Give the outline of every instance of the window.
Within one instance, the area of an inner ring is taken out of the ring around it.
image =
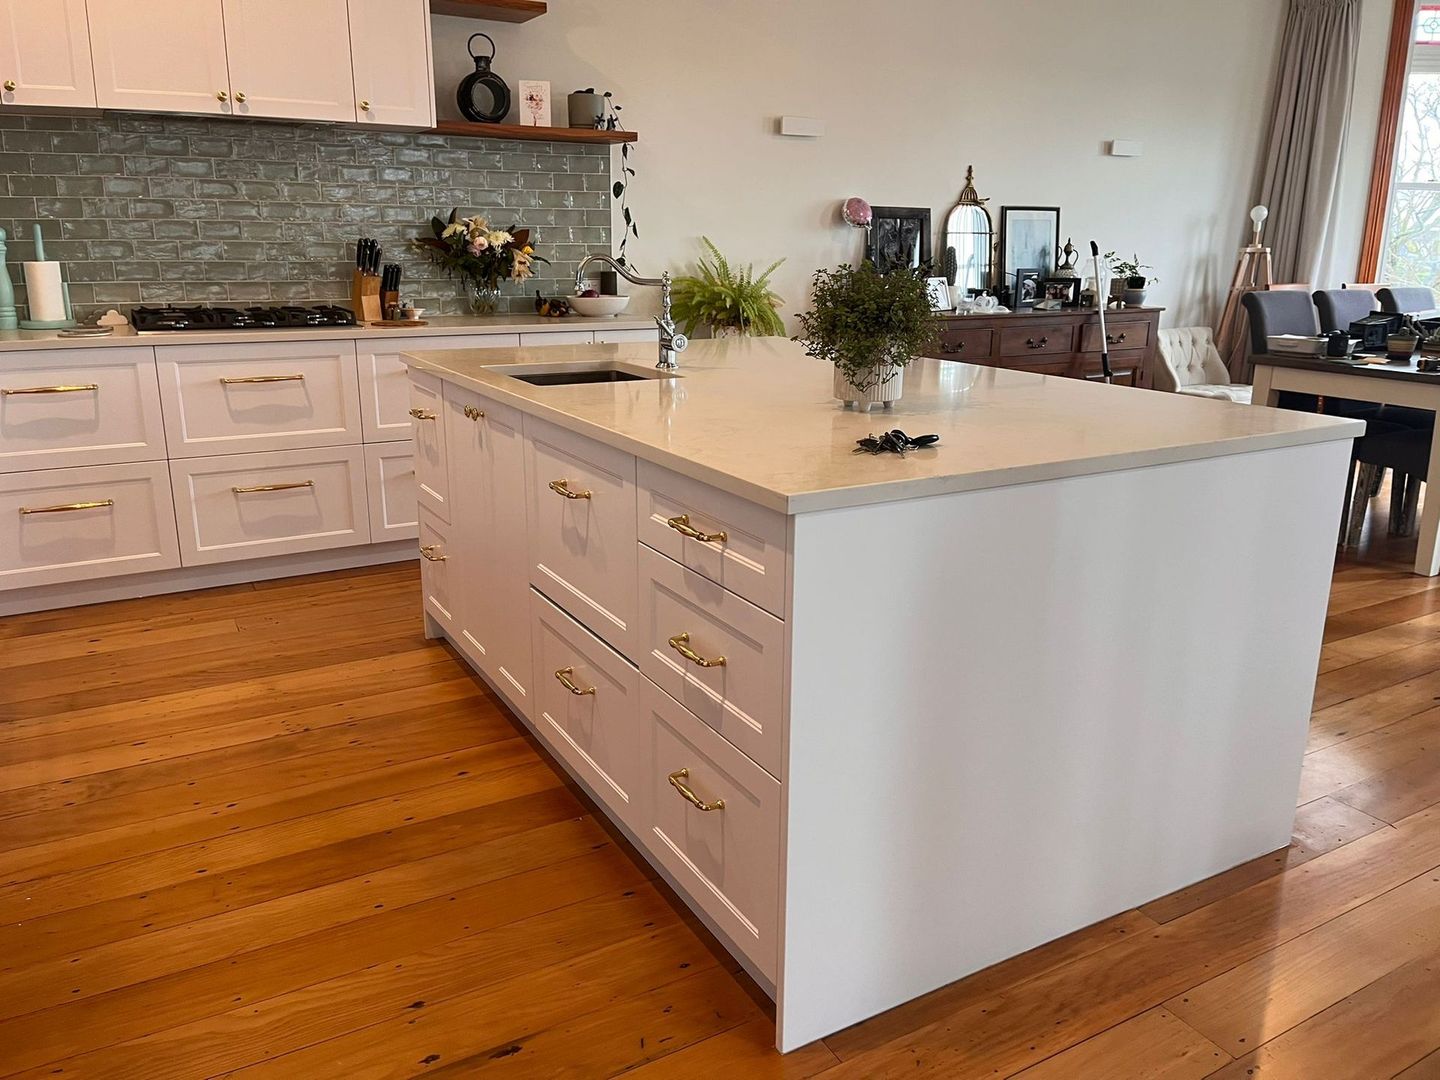
[[[1378,280],[1396,284],[1440,287],[1440,4],[1424,3],[1415,12],[1392,160],[1393,174],[1385,222],[1384,241],[1378,269]]]

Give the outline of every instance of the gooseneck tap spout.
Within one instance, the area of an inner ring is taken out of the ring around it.
[[[688,338],[683,334],[678,332],[672,318],[672,284],[669,272],[664,272],[660,278],[646,278],[635,275],[629,269],[606,253],[592,253],[584,258],[578,266],[575,277],[576,292],[582,292],[587,269],[594,263],[601,263],[609,267],[632,284],[659,287],[662,291],[662,314],[655,319],[659,330],[659,358],[656,367],[663,370],[675,370],[678,366],[677,357],[688,345]]]

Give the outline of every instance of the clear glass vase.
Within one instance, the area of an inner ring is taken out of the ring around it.
[[[501,295],[498,285],[466,277],[465,282],[466,293],[471,313],[478,316],[495,314],[499,307]]]

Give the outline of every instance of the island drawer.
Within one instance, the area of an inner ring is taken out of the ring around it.
[[[640,666],[643,673],[717,733],[773,775],[780,772],[784,669],[784,625],[780,620],[706,578],[643,546],[641,550]]]
[[[415,478],[420,505],[445,522],[450,522],[449,486],[447,436],[444,423],[443,384],[437,377],[413,370],[410,374],[409,414],[412,426]]]
[[[1105,339],[1112,354],[1121,349],[1140,350],[1148,349],[1150,342],[1150,322],[1134,320],[1132,321],[1110,321]],[[1102,340],[1098,323],[1084,325],[1081,330],[1081,352],[1098,354],[1102,350]]]
[[[636,465],[634,457],[526,415],[524,427],[531,584],[623,655],[633,658],[637,602]]]
[[[639,673],[622,657],[537,592],[530,591],[534,653],[536,666],[534,723],[543,739],[587,784],[608,809],[638,834],[646,827],[639,797],[641,783]]]
[[[170,484],[165,462],[145,462],[0,475],[0,591],[176,568],[180,565],[170,498]]]
[[[949,325],[941,329],[938,349],[936,355],[943,359],[987,361],[992,353],[994,332],[989,329],[956,328]]]
[[[362,437],[354,341],[323,341],[194,346],[167,346],[158,353],[157,362],[169,457],[175,458],[361,443]]]
[[[171,461],[170,466],[183,565],[193,566],[366,544],[370,542],[364,459],[361,446],[349,446]]]
[[[778,965],[778,881],[780,869],[781,784],[649,681],[641,680],[643,750],[641,756],[646,784],[648,827],[636,832],[694,905],[705,912],[768,979],[776,980]]]
[[[638,462],[638,534],[640,541],[776,615],[785,615],[786,587],[787,517],[643,460]]]
[[[418,515],[418,534],[423,604],[424,612],[436,621],[454,638],[459,641],[456,614],[458,610],[458,583],[454,580],[450,558],[450,526],[428,511],[422,508]]]
[[[153,350],[147,347],[57,349],[7,355],[0,376],[0,472],[86,466],[166,459],[166,449]]]
[[[1063,323],[1028,322],[1022,326],[1008,327],[1001,330],[1000,355],[1006,357],[1034,357],[1041,354],[1067,354],[1074,351],[1075,339],[1075,326]]]

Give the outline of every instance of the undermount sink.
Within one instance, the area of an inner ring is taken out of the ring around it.
[[[627,382],[680,377],[678,373],[608,361],[548,363],[509,365],[488,368],[491,372],[513,378],[534,386],[553,386]]]

